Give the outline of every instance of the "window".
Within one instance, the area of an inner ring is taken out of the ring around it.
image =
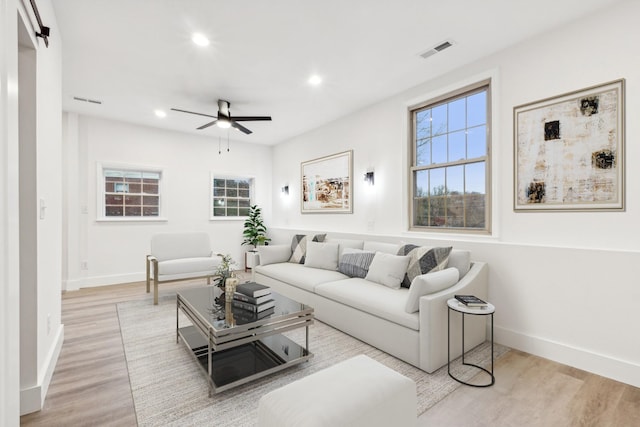
[[[101,199],[102,203],[100,209],[104,218],[109,219],[125,218],[130,219],[157,219],[160,215],[160,194],[162,173],[159,171],[111,168],[99,166],[102,171],[100,175],[101,181]]]
[[[410,172],[411,194],[410,218],[412,230],[430,230],[438,229],[489,232],[489,195],[490,81],[480,83],[417,106],[410,108],[412,157]]]
[[[244,217],[248,216],[253,196],[253,178],[245,177],[212,176],[212,219],[220,219],[234,217]]]

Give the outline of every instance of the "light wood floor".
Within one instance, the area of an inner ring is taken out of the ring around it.
[[[496,362],[495,371],[497,380],[493,387],[481,389],[462,386],[420,417],[418,426],[640,426],[640,389],[521,352],[512,350]],[[64,293],[62,297],[62,320],[65,326],[65,340],[42,411],[21,417],[21,426],[136,426],[136,419],[116,311],[115,303],[136,299],[148,299],[151,304],[151,294],[146,294],[144,283],[138,283],[85,289]],[[193,282],[180,282],[161,285],[161,295],[194,286]]]

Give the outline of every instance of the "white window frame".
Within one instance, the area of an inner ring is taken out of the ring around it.
[[[244,175],[220,173],[211,172],[209,182],[209,193],[210,197],[209,210],[209,218],[213,221],[230,221],[239,220],[243,221],[249,216],[214,216],[214,200],[217,196],[214,196],[214,185],[215,179],[236,180],[249,180],[249,207],[255,204],[255,176],[249,175]]]
[[[492,160],[492,131],[495,127],[495,120],[492,112],[495,111],[494,99],[495,95],[495,83],[492,75],[468,81],[464,84],[457,85],[439,93],[426,96],[407,104],[408,129],[407,136],[407,179],[408,189],[406,205],[408,209],[407,224],[409,231],[423,233],[427,232],[448,233],[455,235],[467,234],[474,235],[491,235],[492,226],[493,196],[494,191],[491,166]],[[487,131],[487,145],[485,159],[485,221],[484,228],[421,226],[414,225],[414,193],[415,189],[413,175],[416,170],[421,168],[417,166],[415,147],[416,142],[415,127],[413,116],[415,111],[430,105],[447,102],[461,95],[487,85],[487,104],[488,108],[486,121]]]
[[[123,164],[117,163],[104,163],[98,162],[96,169],[97,182],[96,195],[97,206],[96,215],[96,221],[103,222],[147,222],[168,221],[164,215],[166,203],[166,196],[164,193],[167,178],[166,173],[163,168],[155,166]],[[158,183],[159,211],[159,216],[106,216],[105,211],[105,171],[110,170],[157,173],[161,176]]]

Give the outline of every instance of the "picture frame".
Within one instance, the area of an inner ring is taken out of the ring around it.
[[[620,79],[603,84],[521,105],[514,107],[514,211],[625,211],[625,159],[624,152],[625,138],[624,115],[625,79]]]
[[[352,174],[353,150],[343,152],[307,161],[301,162],[301,213],[353,213],[352,185],[353,186]]]

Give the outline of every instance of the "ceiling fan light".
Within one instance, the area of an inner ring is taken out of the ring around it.
[[[227,120],[223,119],[219,119],[216,123],[216,125],[220,128],[226,129],[231,127],[231,122]]]

